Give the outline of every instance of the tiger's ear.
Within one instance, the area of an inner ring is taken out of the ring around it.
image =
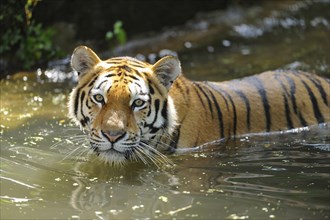
[[[80,46],[76,48],[75,49],[71,57],[71,67],[76,71],[77,71],[79,77],[81,77],[86,73],[98,63],[101,61],[94,51],[89,48],[85,46]]]
[[[164,57],[158,61],[153,65],[152,69],[154,73],[160,82],[168,89],[170,88],[170,87],[176,79],[181,73],[181,67],[180,62],[177,57],[171,56],[168,56]]]

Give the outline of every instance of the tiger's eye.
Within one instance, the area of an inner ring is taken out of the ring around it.
[[[145,101],[140,99],[136,99],[133,103],[133,105],[131,106],[136,107],[141,107],[145,102]]]
[[[103,103],[104,102],[104,98],[101,94],[98,94],[94,95],[95,102],[96,101],[100,103]]]

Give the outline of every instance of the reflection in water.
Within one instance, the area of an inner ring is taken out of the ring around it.
[[[98,210],[100,215],[102,212],[102,217],[106,219],[111,219],[115,217],[122,219],[126,219],[131,217],[136,218],[142,218],[146,216],[152,216],[156,217],[167,216],[172,216],[178,212],[185,210],[192,207],[193,198],[179,193],[169,193],[165,187],[164,189],[148,183],[142,184],[137,178],[127,182],[127,175],[132,176],[132,175],[125,172],[125,174],[111,176],[108,181],[102,181],[97,178],[83,179],[78,177],[74,178],[77,182],[78,186],[72,193],[71,200],[71,206],[82,212],[84,216],[88,216],[93,217],[93,211]],[[134,178],[138,177],[142,174],[135,171],[144,172],[142,169],[135,170],[134,169],[130,171],[135,174]],[[98,176],[100,178],[104,180],[105,176]],[[104,172],[104,174],[109,177],[109,173]],[[113,169],[113,167],[108,168]]]
[[[99,215],[106,219],[115,217],[122,218],[153,216],[159,218],[165,218],[182,216],[211,218],[216,204],[219,211],[217,218],[222,219],[232,215],[249,216],[248,211],[249,204],[254,211],[249,212],[255,214],[261,218],[272,216],[282,218],[287,216],[283,211],[290,209],[289,218],[295,211],[311,210],[319,216],[326,214],[329,209],[327,202],[321,199],[328,189],[326,179],[330,178],[328,171],[329,165],[328,160],[330,152],[317,150],[312,146],[315,140],[314,135],[318,134],[318,140],[329,142],[329,128],[327,124],[320,127],[314,127],[300,131],[287,132],[278,134],[256,135],[250,135],[240,139],[227,142],[225,147],[234,149],[230,151],[223,151],[223,147],[208,149],[204,149],[204,152],[194,153],[184,156],[170,156],[177,166],[161,170],[151,168],[139,163],[133,163],[123,168],[113,167],[92,159],[82,163],[76,163],[75,172],[81,175],[73,177],[77,187],[73,190],[71,198],[71,205],[86,216],[94,217],[93,211],[98,210]],[[307,212],[302,215],[314,216]],[[313,166],[309,161],[312,155]],[[314,203],[305,203],[306,199]],[[243,206],[237,208],[237,203]],[[304,145],[300,144],[303,139]]]
[[[171,167],[158,168],[154,166],[133,162],[122,168],[107,165],[87,153],[88,147],[84,136],[67,118],[66,104],[68,95],[75,80],[74,76],[54,69],[30,74],[23,73],[16,75],[10,79],[0,81],[0,132],[1,138],[0,161],[1,194],[0,219],[113,219],[117,218],[132,219],[183,219],[329,219],[329,183],[330,133],[328,124],[322,126],[282,133],[245,135],[234,140],[220,141],[196,150],[168,156],[175,165]],[[181,44],[189,48],[188,52],[179,53],[185,74],[191,78],[205,80],[220,80],[236,78],[269,69],[288,67],[320,72],[323,76],[329,74],[328,36],[329,26],[328,9],[329,1],[304,1],[296,7],[289,7],[285,1],[281,1],[278,5],[267,8],[258,8],[249,15],[249,19],[237,18],[227,27],[223,27],[210,38],[205,39],[206,46],[196,47],[192,37],[190,43]],[[209,22],[209,30],[218,30],[215,24]],[[244,36],[244,31],[255,37]],[[228,20],[236,17],[225,16]],[[224,13],[230,15],[234,11]],[[205,24],[201,16],[201,24]],[[206,34],[199,29],[200,34]]]

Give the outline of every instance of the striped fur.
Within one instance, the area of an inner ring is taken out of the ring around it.
[[[178,114],[178,124],[181,124],[178,146],[196,146],[215,139],[230,137],[241,134],[284,130],[316,124],[330,122],[329,94],[330,90],[330,81],[315,75],[302,72],[269,71],[261,74],[241,79],[222,82],[193,82],[182,77],[178,79],[171,89],[170,96],[174,97],[175,106],[178,112],[182,112],[184,114]]]
[[[330,121],[329,95],[330,87],[330,81],[315,75],[302,72],[267,72],[242,79],[222,82],[197,82],[186,79],[182,74],[179,61],[173,57],[165,57],[153,65],[139,61],[133,58],[125,57],[113,58],[103,61],[89,48],[81,46],[74,51],[71,62],[73,69],[79,73],[79,84],[73,89],[69,103],[70,117],[85,130],[88,131],[92,149],[104,160],[113,163],[122,163],[130,159],[141,160],[146,163],[150,160],[156,163],[166,161],[165,157],[159,150],[171,150],[181,147],[192,147],[217,139],[235,136],[240,134],[283,130],[306,126]]]

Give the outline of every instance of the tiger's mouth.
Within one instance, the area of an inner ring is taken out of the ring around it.
[[[127,150],[123,152],[121,152],[117,150],[112,148],[112,149],[98,151],[98,154],[105,154],[118,155],[116,156],[120,155],[124,156],[126,160],[129,160],[130,159],[132,154],[133,154],[134,149]]]
[[[134,148],[124,149],[126,150],[122,151],[117,150],[113,147],[112,147],[108,149],[103,149],[103,150],[91,143],[91,148],[95,155],[105,162],[114,165],[122,165],[126,163],[127,161],[131,160],[133,155],[134,155]]]
[[[105,143],[101,144],[99,143],[89,142],[92,150],[98,158],[109,164],[114,165],[123,165],[130,161],[139,161],[145,163],[143,164],[148,164],[152,163],[157,166],[164,165],[169,165],[173,163],[163,154],[145,141],[140,141],[135,143],[125,144],[118,150],[118,146],[115,146],[110,143]]]
[[[125,147],[125,148],[120,150],[116,149],[116,148],[113,144],[109,143],[103,144],[102,145],[93,143],[94,142],[90,142],[91,149],[92,149],[94,153],[99,154],[103,153],[112,154],[116,154],[129,155],[133,153],[134,151],[134,147]],[[105,147],[107,149],[101,149]]]

